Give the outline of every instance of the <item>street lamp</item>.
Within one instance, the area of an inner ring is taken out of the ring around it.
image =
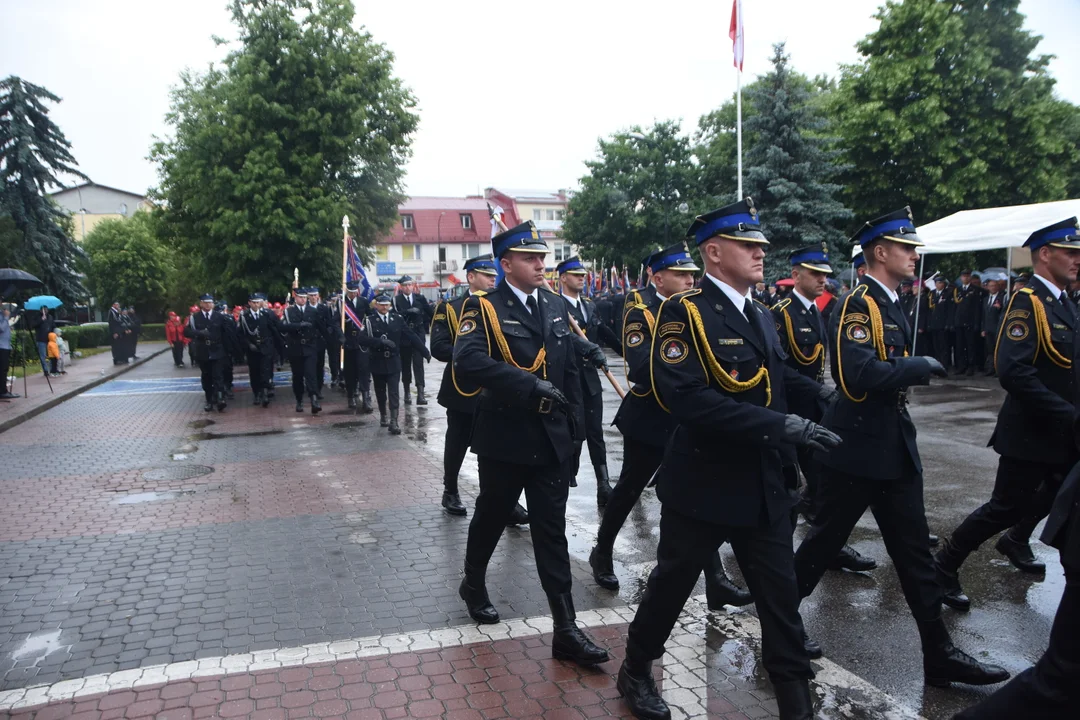
[[[661,202],[664,217],[665,231],[665,245],[670,245],[670,227],[668,201],[670,194],[670,181],[669,174],[666,170],[667,163],[666,158],[663,158],[664,162],[663,183],[663,196]],[[627,135],[629,138],[654,148],[658,149],[658,145],[654,140],[639,132],[632,132]]]

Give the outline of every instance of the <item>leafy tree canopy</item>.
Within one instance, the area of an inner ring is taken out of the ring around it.
[[[98,307],[106,307],[114,301],[134,305],[147,317],[157,317],[164,308],[167,288],[166,282],[171,264],[171,254],[155,236],[153,216],[148,212],[138,212],[129,218],[102,221],[93,228],[84,241],[83,247],[89,259],[88,280],[91,289],[99,301]]]

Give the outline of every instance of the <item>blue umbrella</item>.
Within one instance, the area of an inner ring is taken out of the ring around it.
[[[29,299],[24,303],[25,310],[38,310],[45,306],[50,309],[54,309],[63,305],[62,301],[54,296],[42,295],[44,296],[36,296]]]

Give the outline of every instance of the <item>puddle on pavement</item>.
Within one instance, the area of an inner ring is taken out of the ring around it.
[[[61,648],[59,641],[61,629],[32,636],[27,639],[12,652],[11,658],[15,660],[37,656],[44,657]]]
[[[197,441],[238,438],[267,436],[284,434],[285,431],[281,429],[275,429],[271,430],[267,430],[233,433],[220,433],[208,432],[196,433],[188,436],[188,440]]]
[[[341,429],[347,429],[365,427],[369,425],[370,423],[366,421],[348,421],[344,422],[332,423],[329,427]]]
[[[216,421],[207,419],[200,419],[188,423],[189,426],[196,429],[200,429],[216,424]]]
[[[195,495],[196,490],[177,490],[175,491],[160,491],[130,494],[116,499],[110,504],[117,505],[127,505],[157,502],[176,499],[183,496]]]

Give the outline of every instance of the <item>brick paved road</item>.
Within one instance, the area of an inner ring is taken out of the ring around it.
[[[86,712],[85,717],[158,717],[351,715],[355,717],[570,717],[626,714],[612,687],[617,661],[589,673],[549,659],[545,600],[538,584],[528,530],[509,530],[492,560],[489,590],[508,626],[503,643],[477,631],[456,595],[468,523],[440,512],[439,439],[444,423],[441,407],[407,408],[404,437],[390,437],[371,416],[354,415],[333,392],[319,417],[294,412],[286,390],[269,410],[250,406],[250,394],[242,391],[224,414],[201,412],[201,395],[164,356],[5,433],[0,481],[0,710],[53,718]],[[705,626],[701,607],[691,607],[660,672],[667,697],[687,716],[769,717],[776,709],[756,661],[756,622],[750,614],[734,614]],[[575,605],[598,637],[619,658],[638,583],[625,582],[622,597],[595,588],[584,561],[595,527],[594,485],[585,477],[570,503]],[[875,717],[892,702],[826,660],[817,691],[829,707],[858,707],[853,717]],[[654,531],[655,505],[647,503],[632,519],[633,532],[648,539]],[[475,459],[469,457],[462,489],[471,508],[475,483]],[[622,446],[612,443],[612,475],[616,473]],[[392,655],[371,660],[371,647]],[[427,370],[434,388],[440,366]],[[642,577],[645,567],[621,568]]]

